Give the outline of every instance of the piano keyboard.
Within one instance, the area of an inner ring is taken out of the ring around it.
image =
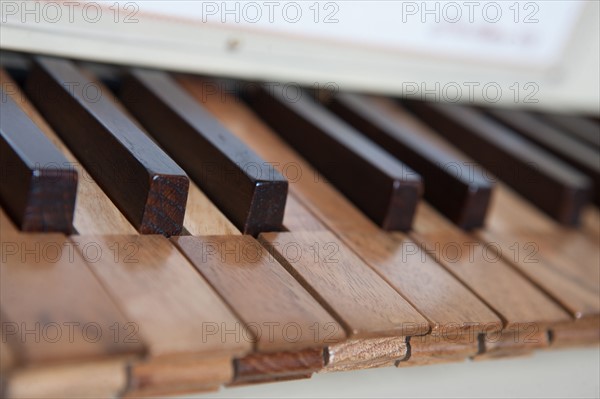
[[[158,71],[107,68],[55,58],[12,55],[21,61],[0,71],[2,182],[0,186],[1,278],[1,384],[5,397],[146,397],[209,391],[228,386],[307,378],[314,374],[380,367],[402,367],[523,355],[539,350],[597,344],[600,339],[600,215],[598,211],[599,152],[592,142],[600,136],[598,120],[454,105],[409,102],[351,93],[286,93],[282,86],[252,84]]]

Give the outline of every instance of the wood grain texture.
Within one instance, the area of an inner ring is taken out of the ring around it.
[[[136,69],[131,71],[123,84],[121,96],[124,102],[158,142],[176,159],[214,203],[218,205],[225,215],[245,234],[255,235],[263,231],[280,231],[283,217],[288,185],[286,180],[274,169],[268,165],[221,125],[190,96],[165,72]]]
[[[487,334],[483,339],[483,343],[484,351],[475,357],[476,360],[491,359],[518,356],[531,354],[535,350],[549,347],[549,340],[548,331],[532,322],[527,328],[511,329],[505,330],[500,333]]]
[[[324,365],[323,352],[321,348],[310,348],[292,352],[262,353],[254,353],[235,360],[235,377],[232,385],[243,385],[251,383],[260,383],[295,379],[302,378],[308,378],[311,374],[320,370]]]
[[[407,348],[406,337],[385,337],[379,338],[350,340],[341,343],[328,346],[326,350],[326,366],[319,372],[331,372],[357,370],[372,368],[393,366],[399,361],[403,360],[407,355]]]
[[[467,286],[502,318],[505,328],[518,328],[532,322],[538,323],[540,327],[568,320],[569,316],[564,310],[494,253],[493,249],[480,243],[475,239],[453,227],[451,223],[431,208],[424,204],[418,210],[416,228],[412,235],[432,256],[450,272]]]
[[[396,363],[397,367],[403,367],[420,366],[444,363],[456,362],[460,362],[476,355],[479,351],[478,335],[468,334],[450,336],[432,335],[410,337],[409,343],[409,355],[403,360]]]
[[[41,131],[59,150],[68,161],[69,166],[78,173],[78,179],[73,226],[78,233],[83,234],[135,234],[136,230],[101,189],[83,166],[75,157],[32,105],[14,81],[0,68],[0,86],[10,88],[8,94],[37,126]],[[101,219],[97,215],[102,215]]]
[[[263,86],[244,93],[244,98],[259,115],[283,138],[295,148],[370,218],[385,230],[410,230],[415,209],[422,192],[421,177],[402,162],[397,161],[382,149],[364,137],[350,126],[310,98],[307,93],[300,91],[300,95],[293,99],[287,98],[284,86]]]
[[[284,226],[287,230],[292,232],[313,231],[327,231],[327,228],[292,194],[289,193],[284,216]]]
[[[185,255],[236,313],[243,324],[237,329],[237,337],[254,343],[257,352],[273,352],[292,351],[312,347],[320,347],[329,342],[339,342],[345,338],[344,331],[339,325],[319,304],[256,240],[249,236],[222,236],[182,237],[172,238]],[[248,335],[240,329],[245,326],[248,330]]]
[[[346,93],[335,95],[326,105],[341,118],[399,160],[405,163],[422,176],[425,185],[424,198],[458,226],[467,230],[483,226],[493,184],[473,161],[461,154],[406,111],[398,104],[391,100],[380,97],[372,97]]]
[[[185,78],[183,84],[195,94],[197,98],[235,134],[268,161],[281,167],[282,171],[293,168],[302,171],[290,180],[290,188],[293,197],[298,199],[303,205],[355,252],[424,315],[429,319],[431,329],[461,327],[467,330],[482,328],[489,324],[501,328],[501,320],[465,287],[441,267],[412,240],[405,236],[388,234],[382,231],[337,191],[323,179],[317,179],[314,169],[265,125],[244,105],[230,95],[222,92],[210,95],[204,91],[201,79]],[[428,284],[429,290],[420,289],[423,284]],[[302,231],[302,227],[295,231],[292,225],[291,232]]]
[[[556,114],[539,114],[538,117],[543,120],[561,129],[571,136],[576,138],[587,145],[600,150],[600,124],[596,121],[591,120],[580,116],[554,113]]]
[[[551,331],[551,347],[555,348],[579,346],[589,346],[598,345],[600,342],[600,317],[592,317],[587,319],[577,320],[575,322],[554,326]]]
[[[82,72],[70,61],[37,56],[35,66],[29,75],[26,88],[27,93],[43,115],[99,184],[131,222],[142,233],[153,233],[171,235],[181,233],[189,182],[185,173],[126,115],[108,94],[108,90]]]
[[[366,234],[358,232],[343,233],[348,245],[429,320],[432,333],[444,335],[453,334],[470,334],[490,330],[498,330],[502,328],[502,322],[497,315],[466,287],[457,280],[420,247],[418,241],[401,234],[389,235],[384,233],[374,234]]]
[[[489,247],[559,303],[575,318],[579,318],[600,313],[600,305],[597,299],[600,292],[600,272],[594,259],[600,258],[600,248],[591,239],[577,231],[562,229],[502,185],[499,185],[490,212],[490,222],[488,228],[479,232],[478,236],[485,242],[494,243]],[[502,215],[510,216],[510,224]]]
[[[78,177],[77,172],[70,167],[67,160],[31,120],[13,99],[0,89],[2,104],[0,111],[0,174],[2,178],[0,186],[0,202],[22,231],[42,232],[47,231],[70,233],[72,228]]]
[[[28,399],[37,398],[58,398],[71,399],[109,397],[115,397],[125,390],[127,383],[127,371],[123,359],[117,359],[69,364],[61,364],[44,367],[33,367],[20,370],[10,375],[10,382],[3,397]]]
[[[531,113],[525,111],[512,109],[491,109],[487,112],[498,120],[545,150],[587,175],[593,183],[592,196],[595,203],[600,205],[600,155],[597,150],[560,131],[560,130],[541,120]],[[600,126],[598,133],[600,138]]]
[[[238,320],[217,294],[169,240],[159,235],[105,236],[72,236],[71,240],[76,243],[79,250],[90,258],[89,264],[95,274],[134,324],[121,332],[125,335],[134,333],[144,339],[148,347],[148,355],[152,358],[187,357],[196,357],[200,354],[208,355],[243,354],[252,348],[250,342],[236,341],[235,336],[225,336],[219,331],[209,334],[208,324],[234,329],[240,328]],[[98,255],[87,249],[94,247]]]
[[[209,356],[203,355],[193,358],[182,358],[166,360],[158,360],[136,364],[131,368],[129,384],[123,397],[128,398],[175,396],[186,394],[198,394],[198,392],[216,391],[222,385],[233,380],[233,359],[229,356]]]
[[[1,308],[5,337],[22,365],[37,364],[62,361],[77,361],[107,358],[112,356],[141,354],[144,349],[143,342],[125,342],[112,336],[110,328],[116,324],[122,326],[129,322],[88,268],[83,259],[64,236],[57,234],[33,234],[8,236],[2,233],[2,256],[0,269],[2,300]],[[6,328],[12,328],[8,335]],[[26,331],[33,331],[27,336]]]
[[[223,215],[216,205],[202,192],[194,182],[190,182],[186,208],[183,225],[191,235],[239,235],[241,233],[229,219]]]
[[[511,130],[477,110],[458,105],[412,102],[407,104],[422,120],[430,125],[439,134],[443,136],[542,210],[562,224],[578,225],[582,209],[588,202],[591,191],[591,181],[583,174],[520,136]]]
[[[259,238],[264,245],[268,246],[275,257],[330,313],[334,315],[343,326],[347,333],[351,338],[390,336],[402,336],[427,333],[430,327],[428,322],[390,286],[331,233],[325,232],[310,232],[308,233],[263,233]]]

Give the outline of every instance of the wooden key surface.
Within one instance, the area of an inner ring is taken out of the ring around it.
[[[277,352],[324,346],[327,342],[337,343],[345,337],[344,331],[339,325],[310,295],[256,240],[248,236],[212,236],[196,237],[182,236],[173,239],[179,248],[229,305],[248,329],[249,334],[244,337],[242,330],[237,332],[242,339],[251,339],[259,352]]]
[[[78,233],[83,234],[136,234],[135,229],[97,184],[93,178],[75,157],[51,128],[35,109],[17,85],[6,72],[0,70],[0,85],[6,88],[10,96],[37,126],[49,141],[53,143],[68,161],[68,165],[81,176],[78,180],[73,226]]]
[[[412,236],[451,273],[466,284],[473,292],[500,315],[504,322],[506,328],[518,328],[533,322],[542,327],[568,320],[569,316],[562,308],[534,286],[500,258],[489,245],[482,244],[472,237],[453,228],[451,224],[431,208],[424,204],[419,209],[416,227]]]
[[[434,128],[436,132],[446,138],[503,181],[512,187],[542,210],[561,223],[568,225],[578,225],[582,208],[587,204],[590,195],[591,183],[587,177],[567,164],[524,139],[498,122],[476,110],[457,105],[433,103],[412,102],[407,104],[422,120]]]
[[[242,233],[255,235],[263,231],[280,231],[284,211],[287,192],[287,181],[274,169],[257,156],[240,141],[222,126],[191,97],[167,74],[163,72],[142,70],[134,70],[123,84],[122,95],[123,101],[153,136],[186,170],[204,191],[223,211]]]
[[[312,232],[308,233],[265,233],[260,236],[261,241],[270,248],[276,259],[310,291],[330,313],[334,314],[351,337],[402,336],[423,334],[429,331],[429,323],[390,286],[337,239],[333,234],[326,232]]]
[[[27,93],[43,115],[99,184],[140,232],[172,235],[181,233],[189,182],[186,175],[120,108],[108,94],[108,90],[99,83],[89,78],[69,61],[37,56],[35,66],[27,80]]]
[[[328,108],[398,159],[409,166],[422,176],[425,186],[424,197],[447,217],[463,229],[471,229],[483,226],[493,184],[474,163],[442,140],[421,123],[414,118],[399,105],[388,99],[344,93],[334,96],[327,104]]]
[[[285,95],[286,91],[281,87],[263,87],[247,91],[245,98],[254,110],[282,137],[295,148],[378,225],[387,230],[406,230],[410,228],[415,209],[422,192],[421,180],[417,173],[405,165],[395,160],[386,152],[363,137],[355,130],[313,100],[304,92],[296,99],[288,99]]]
[[[2,257],[0,266],[2,290],[1,309],[4,337],[21,365],[37,365],[54,362],[73,362],[94,359],[104,359],[114,356],[141,354],[144,349],[142,339],[135,335],[131,340],[115,339],[112,329],[124,326],[129,322],[91,272],[81,256],[65,236],[58,234],[9,234],[2,230]]]
[[[47,138],[12,98],[5,91],[0,89],[2,106],[0,110],[0,173],[1,177],[0,190],[0,202],[22,231],[51,231],[68,233],[72,231],[72,226],[78,178],[76,171],[70,167],[69,162]]]
[[[456,329],[470,331],[485,331],[486,326],[493,330],[501,327],[501,320],[467,289],[440,266],[413,241],[406,237],[394,236],[380,230],[336,190],[321,179],[315,179],[315,170],[265,125],[245,106],[234,98],[221,94],[210,96],[203,92],[200,80],[187,78],[182,83],[192,91],[203,104],[237,135],[262,156],[283,169],[294,167],[303,172],[299,175],[295,173],[290,185],[292,196],[298,200],[329,229],[338,235],[341,240],[428,318],[432,331],[449,332]],[[305,231],[302,226],[292,226],[290,230],[294,232]],[[421,288],[423,284],[428,284],[428,291]],[[410,257],[403,253],[410,249]]]
[[[148,354],[144,360],[131,365],[130,372],[131,377],[128,395],[134,397],[206,390],[230,382],[233,377],[233,357],[244,355],[252,349],[252,342],[238,338],[245,335],[244,327],[218,295],[169,240],[161,236],[74,236],[70,238],[87,258],[94,273],[115,299],[130,321],[118,331],[125,339],[135,335],[142,336],[148,347]],[[237,331],[237,335],[224,333],[227,331]]]

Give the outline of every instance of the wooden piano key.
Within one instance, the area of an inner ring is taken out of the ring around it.
[[[550,123],[563,130],[573,137],[574,137],[592,148],[600,149],[600,124],[596,121],[583,117],[572,115],[554,113],[554,114],[547,113],[545,114],[538,114],[539,118]]]
[[[325,104],[341,118],[398,159],[405,163],[422,176],[425,185],[424,198],[448,218],[462,228],[467,230],[483,226],[493,184],[474,163],[456,150],[403,109],[400,105],[382,97],[371,97],[347,93],[335,95]]]
[[[568,225],[578,225],[582,208],[587,204],[590,194],[590,180],[584,175],[545,151],[521,137],[498,122],[478,111],[463,106],[437,103],[412,102],[407,104],[422,120],[434,128],[436,132],[446,138],[463,151],[542,210],[559,222]]]
[[[390,336],[404,336],[425,334],[430,330],[429,322],[425,319],[389,285],[336,238],[333,234],[326,232],[312,232],[308,233],[262,233],[259,238],[270,250],[278,261],[332,314],[338,319],[351,338]]]
[[[308,378],[315,372],[321,370],[324,366],[323,350],[320,348],[308,348],[303,350],[292,352],[287,351],[272,353],[258,353],[250,354],[244,358],[235,360],[235,382],[230,386],[242,385],[265,382],[283,381],[293,379],[304,378]]]
[[[211,199],[215,202],[242,233],[255,235],[263,231],[280,231],[284,211],[288,185],[286,180],[274,169],[257,156],[207,112],[165,72],[142,70],[133,70],[123,83],[122,94],[123,101],[159,143],[175,158]]]
[[[77,184],[77,192],[73,225],[76,231],[81,234],[136,234],[135,229],[101,189],[87,171],[73,155],[56,134],[30,103],[25,95],[7,73],[0,69],[0,86],[10,88],[8,94],[37,126],[47,139],[51,141],[67,160],[69,166],[80,175]],[[102,215],[101,219],[97,215]]]
[[[300,348],[323,346],[325,340],[336,342],[343,340],[345,335],[341,327],[279,263],[255,240],[249,236],[206,236],[200,237],[182,236],[172,239],[178,247],[236,313],[239,318],[250,328],[249,332],[256,339],[255,346],[259,352],[277,352],[294,350]],[[297,328],[299,336],[286,337],[286,334],[294,335],[297,331],[285,331],[287,323],[293,323]],[[267,334],[269,327],[273,332]]]
[[[287,99],[284,86],[267,87],[263,86],[245,93],[245,99],[251,106],[272,128],[320,171],[324,177],[337,187],[371,219],[385,230],[407,230],[411,228],[414,212],[422,192],[421,177],[407,166],[397,161],[382,149],[365,138],[358,132],[309,97],[307,93],[301,91],[297,98]]]
[[[207,95],[201,80],[187,77],[179,79],[187,89],[239,137],[263,157],[281,168],[282,172],[292,166],[303,172],[290,181],[291,195],[310,207],[310,212],[334,232],[371,267],[427,317],[433,330],[452,332],[456,329],[461,333],[475,333],[502,328],[500,319],[465,287],[420,249],[414,241],[384,232],[379,229],[336,190],[323,180],[314,179],[315,171],[275,134],[241,103],[229,95],[222,93]],[[409,246],[412,256],[407,257],[402,254]],[[422,284],[428,284],[429,290],[421,290]]]
[[[586,174],[593,181],[593,199],[596,204],[600,204],[600,155],[597,150],[585,144],[570,136],[563,133],[558,129],[536,117],[534,114],[519,110],[509,109],[489,109],[488,113],[517,132],[562,160],[570,164],[575,168]]]
[[[589,207],[584,211],[582,224],[581,229],[583,233],[587,236],[594,242],[600,242],[600,210],[597,208]]]
[[[108,90],[99,83],[88,77],[70,61],[36,56],[36,63],[28,78],[26,89],[27,93],[45,118],[83,164],[93,177],[140,233],[172,235],[181,233],[189,182],[186,175],[120,108],[115,99],[109,98]]]
[[[212,388],[229,382],[233,375],[232,356],[240,356],[251,350],[252,342],[222,333],[224,329],[238,331],[239,337],[244,335],[243,327],[229,308],[170,241],[160,235],[136,236],[115,235],[111,236],[72,236],[71,240],[76,244],[76,248],[89,258],[88,262],[92,270],[130,320],[130,325],[120,327],[120,334],[126,337],[132,334],[142,336],[149,350],[145,360],[132,364],[128,395],[136,397],[167,390],[174,393],[194,388],[200,390],[206,387]],[[191,374],[192,370],[200,371],[209,368],[213,369],[212,373],[201,372]]]
[[[566,323],[562,325],[554,326],[551,331],[550,338],[552,347],[557,348],[579,346],[591,346],[600,344],[600,317],[595,317],[583,320],[578,320],[573,323]]]
[[[48,231],[70,233],[72,229],[78,178],[76,171],[71,168],[67,160],[44,135],[13,99],[0,89],[2,99],[0,133],[0,173],[2,177],[0,188],[0,202],[22,231],[38,232]]]
[[[190,184],[184,220],[184,228],[192,235],[237,235],[241,234],[234,224],[226,217],[221,212],[218,208],[198,187],[194,182],[190,182]]]
[[[573,318],[591,317],[600,313],[600,304],[597,299],[600,292],[599,272],[595,260],[600,257],[600,249],[597,244],[576,232],[567,231],[562,229],[502,185],[498,185],[490,212],[489,225],[477,234],[485,242],[494,244],[489,248],[502,255],[503,259],[529,278],[565,308]],[[571,247],[575,247],[575,252],[571,252]]]
[[[127,362],[144,353],[145,345],[141,337],[132,337],[129,341],[113,335],[114,326],[123,326],[129,322],[91,272],[82,258],[65,236],[58,234],[22,234],[8,231],[9,225],[2,222],[2,257],[0,265],[0,278],[2,297],[0,308],[2,322],[3,340],[11,349],[16,361],[5,382],[5,393],[7,397],[28,397],[42,393],[48,396],[60,397],[87,396],[96,392],[104,392],[109,396],[114,396],[125,388]],[[103,380],[102,391],[97,391],[99,378]]]
[[[345,340],[344,330],[294,278],[251,236],[206,236],[202,237],[178,237],[173,239],[181,250],[231,307],[247,328],[256,349],[256,353],[236,359],[234,385],[298,378],[306,378],[323,365],[323,346]]]
[[[328,346],[326,356],[326,365],[320,372],[330,372],[345,371],[392,366],[398,362],[405,359],[408,353],[406,337],[380,337],[368,339],[355,339]]]
[[[451,224],[429,206],[423,205],[418,211],[416,228],[412,236],[454,275],[464,283],[503,318],[506,328],[518,328],[522,325],[526,327],[531,322],[537,323],[540,328],[570,319],[568,314],[560,307],[524,278],[494,253],[494,246],[486,246],[464,233],[452,228]]]
[[[284,218],[284,227],[289,231],[296,232],[315,231],[313,232],[324,231],[328,231],[327,227],[320,222],[291,192],[288,196]]]
[[[30,367],[19,370],[10,374],[9,379],[10,383],[3,397],[13,399],[50,398],[79,399],[83,398],[116,397],[127,387],[128,377],[125,363],[123,359],[115,360],[99,360],[91,362],[70,364],[66,363],[53,364],[46,367]]]
[[[539,326],[535,323],[531,323],[525,327],[505,330],[501,332],[489,334],[482,338],[484,347],[483,352],[479,353],[474,359],[479,360],[530,355],[534,350],[548,348],[550,344],[548,330]]]
[[[431,335],[411,337],[408,344],[410,348],[406,358],[396,363],[396,367],[406,367],[465,361],[465,359],[471,358],[477,355],[480,351],[478,334],[457,334],[445,337],[437,335]]]

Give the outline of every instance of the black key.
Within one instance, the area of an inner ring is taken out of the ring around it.
[[[488,111],[492,116],[533,142],[586,174],[593,182],[593,199],[596,204],[600,206],[600,154],[590,146],[583,143],[571,136],[565,134],[558,129],[538,118],[532,114],[521,110],[496,109]]]
[[[21,230],[35,232],[63,232],[68,234],[74,231],[72,226],[77,188],[77,172],[37,126],[8,94],[0,90],[1,101],[0,114],[0,199],[3,207]]]
[[[583,174],[483,113],[477,110],[458,105],[416,102],[405,103],[424,121],[464,152],[504,181],[546,213],[561,223],[568,225],[578,225],[581,210],[588,202],[590,195],[591,181]]]
[[[597,149],[600,149],[600,124],[596,121],[579,116],[559,114],[540,114],[539,117],[543,120],[566,132],[586,144],[592,146]]]
[[[208,196],[243,233],[254,235],[264,232],[281,230],[287,194],[288,184],[286,179],[225,128],[166,73],[157,71],[141,70],[133,70],[123,83],[121,95],[125,104],[167,152],[177,160]]]
[[[353,128],[317,103],[305,92],[293,99],[286,98],[285,86],[269,87],[264,86],[254,88],[244,93],[245,99],[256,112],[283,138],[295,148],[372,220],[385,230],[410,230],[414,213],[422,191],[421,179],[419,175],[363,136]]]
[[[35,66],[28,79],[26,89],[31,98],[44,116],[101,187],[137,229],[144,234],[176,235],[182,231],[189,181],[183,170],[160,149],[130,118],[111,97],[107,89],[85,75],[70,61],[44,57],[36,57]]]
[[[328,108],[397,158],[418,172],[424,180],[425,186],[424,197],[443,214],[463,229],[471,229],[483,226],[491,195],[493,184],[472,161],[460,153],[421,123],[399,105],[390,100],[351,94],[339,94],[327,101]]]

